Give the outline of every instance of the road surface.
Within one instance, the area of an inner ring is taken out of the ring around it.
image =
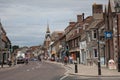
[[[23,64],[23,65],[16,68],[4,70],[2,71],[0,71],[0,80],[60,80],[61,77],[64,76],[65,71],[66,71],[64,67],[63,68],[60,64],[56,64],[43,61],[43,62],[34,61],[32,62],[31,62],[27,65]]]

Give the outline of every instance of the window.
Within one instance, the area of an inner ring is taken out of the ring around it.
[[[79,33],[79,27],[77,30],[77,33]]]
[[[87,41],[90,42],[91,40],[90,34],[91,33],[87,32]]]
[[[94,49],[94,57],[98,57],[97,50],[98,49]]]
[[[97,37],[97,31],[95,30],[92,31],[92,35],[93,37],[91,38],[96,39]]]

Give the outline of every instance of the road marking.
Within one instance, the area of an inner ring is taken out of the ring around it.
[[[66,78],[67,76],[68,78],[68,74],[64,76],[59,79],[62,80]]]
[[[69,76],[69,74],[68,74],[70,69],[69,69],[64,66],[64,67],[66,70],[67,71],[63,74],[66,76],[61,77],[60,80],[62,80]]]

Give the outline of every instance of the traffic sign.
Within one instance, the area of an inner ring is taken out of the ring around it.
[[[108,31],[105,31],[104,34],[106,39],[111,39],[112,37],[112,32]]]

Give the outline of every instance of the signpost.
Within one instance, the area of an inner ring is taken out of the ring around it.
[[[105,31],[104,34],[105,38],[108,39],[112,39],[112,32],[110,31]]]

